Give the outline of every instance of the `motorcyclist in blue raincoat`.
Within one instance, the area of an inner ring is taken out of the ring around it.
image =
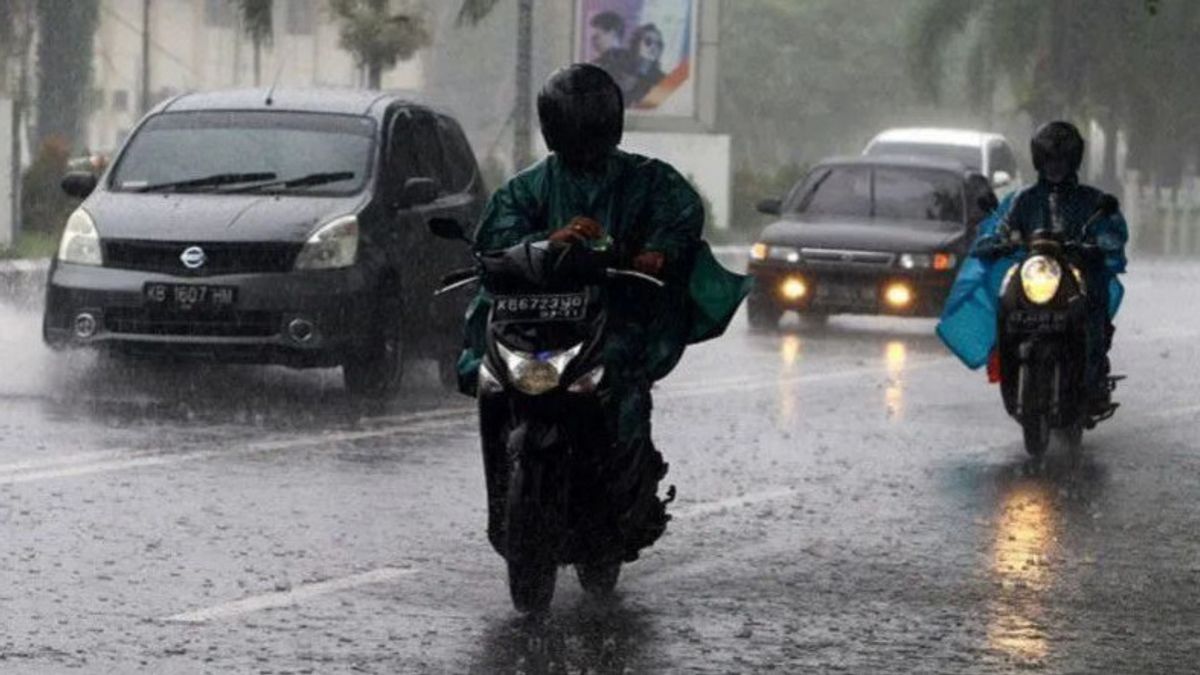
[[[1015,233],[1026,235],[1042,229],[1064,231],[1072,238],[1082,238],[1081,228],[1097,208],[1104,192],[1079,183],[1078,172],[1084,155],[1084,139],[1076,127],[1067,121],[1053,121],[1038,128],[1031,141],[1031,155],[1038,174],[1037,183],[1009,195],[982,224],[973,252],[978,254]],[[997,260],[974,254],[963,264],[944,309],[936,333],[967,366],[977,369],[987,362],[995,346],[999,291],[1006,271],[1026,255],[1022,254]],[[1123,298],[1124,289],[1117,277],[1126,271],[1125,245],[1128,239],[1128,227],[1119,212],[1095,222],[1089,230],[1101,254],[1089,262],[1085,271],[1089,288],[1094,289],[1089,295],[1089,347],[1087,376],[1095,396],[1090,406],[1098,412],[1110,406],[1108,388],[1100,385],[1110,372],[1108,355],[1114,331],[1112,322]]]

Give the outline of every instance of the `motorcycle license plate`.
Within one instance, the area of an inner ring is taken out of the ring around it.
[[[218,286],[202,284],[178,284],[149,282],[144,285],[144,298],[148,306],[165,309],[189,310],[194,309],[224,309],[232,307],[236,300],[236,288],[228,286]]]
[[[546,294],[497,296],[494,301],[493,320],[501,322],[581,321],[586,317],[587,298],[583,292],[569,294]]]
[[[1068,320],[1067,314],[1063,312],[1029,310],[1031,311],[1015,311],[1009,314],[1007,319],[1009,330],[1027,333],[1057,333],[1066,331]]]

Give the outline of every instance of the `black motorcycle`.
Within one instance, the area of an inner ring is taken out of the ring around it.
[[[630,540],[616,523],[629,520],[630,513],[614,513],[610,488],[648,465],[659,474],[641,483],[653,492],[666,469],[653,448],[634,449],[633,456],[613,458],[612,433],[601,404],[610,394],[602,359],[608,332],[609,314],[606,300],[613,284],[628,280],[663,287],[661,280],[635,271],[613,268],[618,255],[581,244],[571,245],[542,241],[477,255],[477,266],[447,275],[442,292],[479,281],[491,297],[485,353],[479,372],[477,391],[489,505],[489,540],[506,561],[512,601],[520,612],[540,612],[550,607],[559,565],[574,564],[583,589],[602,596],[614,590],[623,561],[630,559]],[[436,219],[429,226],[440,237],[467,240],[459,224]],[[665,505],[650,493],[662,524],[651,540],[666,526]]]
[[[1092,391],[1087,378],[1089,346],[1089,301],[1098,302],[1089,294],[1106,292],[1101,288],[1089,288],[1088,270],[1102,265],[1103,255],[1094,242],[1090,228],[1098,221],[1115,213],[1119,207],[1116,198],[1106,194],[1082,228],[1082,236],[1073,239],[1066,237],[1054,198],[1050,204],[1053,228],[1035,231],[1026,238],[1015,230],[1000,234],[994,241],[977,249],[976,256],[1003,258],[1025,249],[1029,255],[1009,270],[1001,286],[997,328],[1000,389],[1007,412],[1022,425],[1027,453],[1037,458],[1048,448],[1052,431],[1059,430],[1070,446],[1080,445],[1084,431],[1111,417],[1118,406],[1111,402],[1100,411],[1091,404],[1101,393],[1106,400],[1121,378],[1106,376],[1102,381],[1105,392]]]

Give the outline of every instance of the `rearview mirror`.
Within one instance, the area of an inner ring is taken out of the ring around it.
[[[435,217],[428,221],[427,226],[430,232],[435,236],[442,239],[455,240],[470,242],[461,223],[456,219],[444,217]]]
[[[61,189],[68,195],[76,198],[83,199],[90,195],[94,191],[98,184],[98,178],[94,173],[87,171],[71,171],[64,176],[60,183]]]
[[[1001,188],[1010,184],[1013,179],[1012,175],[1006,171],[998,170],[993,173],[992,181],[992,186],[995,188]]]
[[[759,201],[756,208],[761,213],[769,215],[780,215],[782,210],[782,200],[778,199],[765,199],[760,201]]]
[[[425,205],[436,201],[439,195],[440,187],[435,179],[424,177],[413,177],[406,181],[401,192],[399,206],[404,207],[411,207]]]

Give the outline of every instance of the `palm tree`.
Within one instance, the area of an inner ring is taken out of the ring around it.
[[[389,14],[388,0],[330,0],[330,7],[335,16],[341,20],[340,45],[355,56],[359,66],[367,70],[369,88],[380,89],[383,70],[393,68],[399,61],[408,60],[420,49],[429,45],[431,40],[424,18],[418,14],[394,15]]]
[[[236,0],[242,31],[250,39],[253,46],[253,69],[255,86],[261,86],[261,60],[262,48],[272,46],[274,33],[273,16],[273,0]]]
[[[532,157],[532,122],[533,114],[532,91],[532,44],[533,0],[517,0],[518,20],[516,69],[515,77],[514,132],[513,166],[518,170],[528,165]],[[483,20],[499,4],[499,0],[463,0],[458,16],[458,24],[474,25]]]

